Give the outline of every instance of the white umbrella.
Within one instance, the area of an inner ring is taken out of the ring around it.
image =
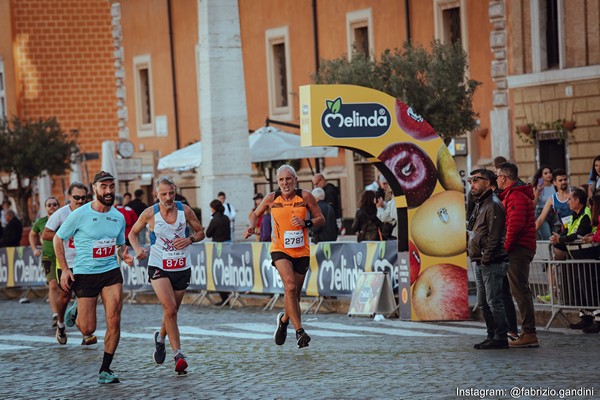
[[[169,169],[179,171],[189,170],[195,168],[200,167],[201,163],[201,141],[197,142],[178,150],[166,156],[159,159],[157,170],[162,170]]]
[[[308,147],[302,147],[300,136],[280,130],[270,126],[266,126],[257,130],[249,136],[250,154],[250,158],[252,162],[259,162],[296,159],[309,158],[338,157],[338,149],[335,147],[324,147],[320,146]]]
[[[69,180],[70,183],[77,182],[83,182],[83,179],[81,173],[81,167],[79,162],[75,162],[70,164],[71,168]]]
[[[37,178],[37,182],[38,194],[40,208],[40,216],[46,216],[47,214],[46,210],[44,206],[46,199],[51,196],[51,180],[46,170],[44,170],[41,175],[41,176]]]
[[[338,157],[338,149],[334,147],[324,147],[320,146],[310,147],[302,147],[300,144],[300,136],[291,133],[285,132],[271,126],[267,126],[257,130],[249,136],[249,153],[251,162],[259,162],[307,158]],[[159,159],[157,170],[163,170],[167,169],[181,171],[189,170],[195,168],[200,167],[201,163],[201,141],[175,151],[172,153]]]

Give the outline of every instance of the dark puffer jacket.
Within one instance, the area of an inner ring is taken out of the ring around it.
[[[519,181],[502,191],[499,196],[503,203],[506,213],[506,230],[505,247],[508,253],[513,252],[518,245],[536,252],[536,241],[535,218],[534,213],[535,207],[533,202],[534,196],[532,186]]]

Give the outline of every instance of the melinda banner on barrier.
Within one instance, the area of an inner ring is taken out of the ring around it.
[[[280,294],[284,292],[280,276],[271,264],[270,243],[207,243],[194,243],[191,248],[192,273],[189,289],[195,290],[249,292],[257,294]],[[397,286],[399,271],[397,260],[396,241],[355,243],[327,242],[311,245],[311,259],[303,294],[309,296],[351,296],[359,273],[387,271],[391,275],[393,284]],[[39,257],[34,257],[30,247],[0,248],[0,287],[27,287],[44,286],[46,283]],[[148,282],[147,259],[141,261],[134,259],[134,266],[121,265],[125,290],[153,290]]]

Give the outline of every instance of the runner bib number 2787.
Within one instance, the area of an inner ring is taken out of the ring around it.
[[[284,231],[284,248],[296,248],[304,246],[304,237],[303,230],[295,230],[291,231]]]

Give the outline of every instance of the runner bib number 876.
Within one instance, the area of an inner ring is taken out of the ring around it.
[[[296,248],[304,246],[304,237],[303,230],[295,230],[291,231],[284,231],[284,248]]]
[[[93,258],[104,258],[114,256],[115,254],[116,238],[108,239],[95,240],[92,247],[93,251]]]
[[[163,253],[163,269],[175,269],[182,268],[186,266],[186,259],[184,250],[180,250],[178,251],[167,251]]]

